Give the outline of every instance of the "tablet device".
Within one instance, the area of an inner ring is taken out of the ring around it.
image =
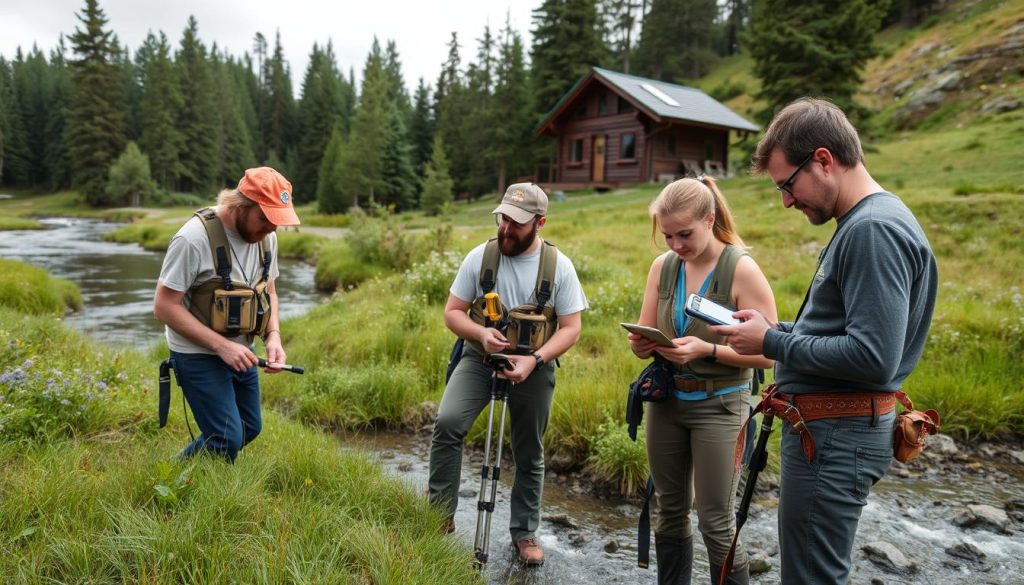
[[[675,345],[663,332],[656,328],[639,325],[631,323],[620,323],[621,326],[631,333],[635,333],[657,343],[658,345],[666,347],[674,347]]]
[[[700,319],[712,325],[736,325],[741,323],[741,321],[732,317],[733,310],[727,308],[697,294],[690,294],[687,299],[685,305],[685,313],[690,316]]]

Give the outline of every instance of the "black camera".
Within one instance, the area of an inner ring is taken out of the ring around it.
[[[487,355],[486,364],[491,368],[495,370],[513,370],[514,365],[508,356],[499,353]]]

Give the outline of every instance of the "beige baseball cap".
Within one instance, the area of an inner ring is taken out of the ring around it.
[[[492,214],[504,214],[517,223],[524,224],[532,220],[536,215],[545,216],[548,204],[548,197],[540,187],[533,183],[517,183],[509,186],[503,196],[501,204],[493,210]]]

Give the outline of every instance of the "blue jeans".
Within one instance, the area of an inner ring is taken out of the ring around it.
[[[853,544],[862,509],[866,504],[870,489],[888,470],[892,457],[892,443],[895,411],[881,415],[874,425],[870,416],[814,420],[806,424],[815,441],[816,453],[814,460],[808,462],[803,453],[799,437],[788,423],[784,424],[781,445],[781,480],[778,518],[780,539],[781,579],[783,584],[816,585],[827,584],[846,585],[849,577]]]
[[[216,355],[200,354],[185,354],[172,351],[175,375],[190,406],[201,434],[179,454],[179,458],[186,458],[203,451],[216,454],[233,462],[240,450],[260,433],[262,426],[257,368],[253,367],[241,372],[235,372]]]

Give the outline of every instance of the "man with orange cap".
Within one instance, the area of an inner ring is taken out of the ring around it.
[[[281,342],[278,305],[275,283],[278,273],[276,228],[300,224],[293,207],[291,183],[271,167],[248,168],[235,189],[224,190],[218,195],[217,206],[200,210],[172,238],[160,272],[154,303],[154,314],[164,323],[174,374],[193,412],[201,434],[179,454],[182,459],[206,450],[234,461],[238,451],[258,435],[262,427],[257,370],[258,359],[252,349],[255,336],[263,337],[268,364],[286,364],[286,355]],[[278,370],[267,366],[266,372],[275,374]]]

